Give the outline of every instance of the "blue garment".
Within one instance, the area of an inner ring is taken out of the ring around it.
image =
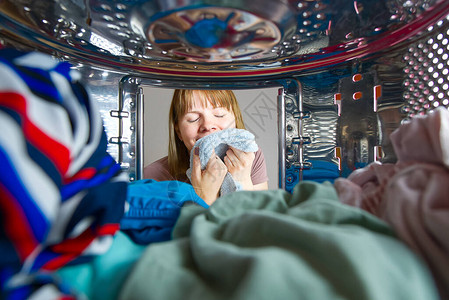
[[[205,169],[210,158],[213,152],[223,160],[225,156],[229,146],[245,152],[256,152],[259,148],[255,141],[255,136],[247,130],[234,128],[230,128],[213,133],[202,138],[197,141],[191,150],[190,155],[190,167],[186,173],[190,181],[193,161],[193,156],[197,147],[199,150],[199,155],[202,169]],[[223,181],[220,191],[220,196],[242,189],[241,185],[233,179],[232,175],[228,171]]]
[[[180,181],[163,181],[159,182],[151,179],[134,181],[128,185],[127,201],[128,207],[126,212],[120,223],[121,230],[129,236],[135,243],[143,245],[155,242],[167,241],[171,239],[171,233],[179,215],[181,207],[187,203],[195,203],[206,208],[209,207],[195,192],[191,185]]]

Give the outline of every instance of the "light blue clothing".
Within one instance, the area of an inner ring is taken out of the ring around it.
[[[181,207],[187,203],[195,203],[205,208],[209,207],[195,192],[191,185],[180,181],[157,181],[149,179],[132,182],[128,185],[127,196],[127,208],[125,214],[120,222],[120,229],[127,234],[135,243],[145,245],[155,242],[167,241],[171,239],[171,233],[180,213]]]

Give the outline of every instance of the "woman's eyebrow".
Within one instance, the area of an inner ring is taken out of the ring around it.
[[[191,111],[186,111],[185,115],[186,114],[191,113],[196,113],[197,114],[201,113],[201,111],[193,110]]]
[[[198,113],[196,114],[202,113],[202,110],[188,110],[184,113],[186,114],[191,113]],[[219,106],[212,108],[212,110],[223,109],[228,111],[228,109],[226,107],[222,106]]]

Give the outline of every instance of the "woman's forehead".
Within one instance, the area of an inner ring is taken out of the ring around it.
[[[192,92],[191,100],[195,102],[196,103],[201,103],[201,105],[212,105],[217,97],[215,97],[211,94],[204,91],[196,90]]]
[[[215,97],[212,95],[205,92],[195,90],[195,91],[192,92],[191,97],[189,97],[185,103],[186,104],[185,108],[187,112],[196,108],[208,108],[213,107],[211,108],[223,107],[229,109],[230,109],[230,103],[225,101],[220,97]]]

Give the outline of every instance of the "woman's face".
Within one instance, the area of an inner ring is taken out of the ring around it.
[[[197,91],[193,91],[193,107],[178,119],[178,127],[176,131],[179,138],[182,140],[189,152],[193,147],[197,140],[214,132],[229,128],[236,128],[235,117],[232,111],[230,111],[223,107],[214,108],[208,101],[206,107],[203,106],[203,102],[201,97],[205,96]]]

